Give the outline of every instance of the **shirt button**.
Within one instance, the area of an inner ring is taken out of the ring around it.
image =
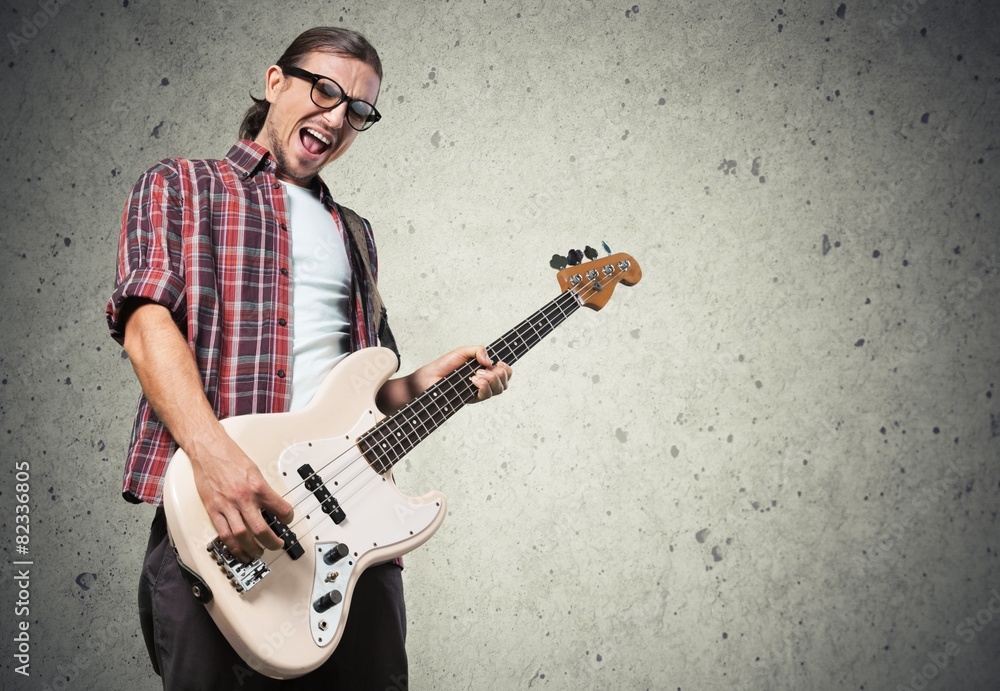
[[[287,227],[285,223],[280,223],[280,229],[284,231],[287,230]]]
[[[280,378],[285,378],[285,372],[283,369],[279,369],[277,372],[277,376]]]
[[[287,322],[285,318],[279,318],[278,320],[278,324],[281,326],[286,326],[287,324]]]
[[[276,182],[272,184],[272,188],[275,189],[279,189],[280,187],[280,183]]]
[[[288,276],[289,273],[287,268],[283,267],[279,269],[279,271],[282,276]]]

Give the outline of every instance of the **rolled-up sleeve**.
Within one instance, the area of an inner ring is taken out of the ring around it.
[[[121,344],[124,340],[124,330],[130,301],[134,299],[148,300],[166,306],[180,325],[184,323],[185,288],[183,246],[183,209],[176,171],[164,162],[145,173],[134,186],[123,214],[116,263],[115,289],[106,307],[106,317],[112,338]]]

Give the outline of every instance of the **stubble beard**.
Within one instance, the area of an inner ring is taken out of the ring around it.
[[[288,165],[288,157],[286,149],[274,131],[273,127],[265,122],[264,129],[265,139],[270,153],[275,162],[277,172],[286,179],[300,183],[304,186],[308,186],[315,174],[310,174],[305,177],[298,176],[292,173]]]

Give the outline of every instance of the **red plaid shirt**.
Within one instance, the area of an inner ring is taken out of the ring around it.
[[[291,246],[285,192],[274,175],[275,165],[267,150],[251,141],[237,141],[224,160],[166,159],[146,172],[135,185],[123,215],[116,274],[116,288],[105,310],[112,337],[123,344],[122,310],[132,298],[148,299],[168,307],[194,354],[207,397],[219,419],[245,414],[287,411],[290,398],[292,330]],[[139,401],[123,481],[123,497],[129,501],[162,504],[162,479],[176,444],[143,395]],[[373,320],[366,307],[372,300],[358,252],[348,251],[352,266],[352,351],[377,344]],[[349,248],[353,246],[325,184],[319,181],[322,201],[332,212]],[[364,223],[373,276],[377,276],[377,260],[370,225]]]

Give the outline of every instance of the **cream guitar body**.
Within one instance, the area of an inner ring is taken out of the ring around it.
[[[190,461],[181,450],[171,459],[164,501],[170,538],[182,563],[198,575],[212,595],[205,607],[238,654],[259,672],[275,678],[293,678],[317,668],[329,657],[343,633],[353,589],[364,568],[405,554],[432,537],[445,517],[445,496],[435,491],[414,499],[403,495],[391,480],[391,469],[381,475],[362,457],[355,440],[383,417],[373,403],[379,386],[397,369],[395,354],[384,348],[368,348],[350,355],[333,370],[309,405],[298,412],[235,417],[222,421],[226,431],[259,467],[267,481],[295,507],[295,519],[288,527],[295,535],[303,554],[294,560],[287,551],[267,551],[260,560],[270,571],[251,583],[238,583],[222,555],[208,548],[217,534],[197,494]],[[299,470],[307,465],[323,478],[332,497],[335,491],[344,518],[339,524],[322,510],[321,503],[306,486]],[[340,601],[319,612],[314,605],[329,593],[340,593]],[[332,551],[337,560],[328,566],[323,556]],[[349,553],[341,557],[336,546],[345,545]]]
[[[217,626],[240,656],[254,669],[273,678],[293,678],[310,672],[329,658],[343,634],[355,585],[364,569],[407,553],[427,541],[442,524],[446,507],[444,496],[434,491],[415,498],[403,495],[391,480],[392,465],[477,395],[470,378],[479,365],[468,361],[388,418],[374,404],[379,387],[397,370],[396,356],[385,348],[367,348],[350,355],[334,368],[308,406],[296,412],[239,416],[222,421],[227,432],[257,465],[268,483],[294,506],[294,519],[286,526],[264,513],[285,546],[246,564],[235,559],[221,543],[197,492],[190,459],[180,450],[171,458],[165,478],[164,503],[169,535],[194,596],[204,603]],[[579,307],[603,308],[619,281],[629,286],[641,280],[641,269],[629,255],[621,254],[561,270],[557,277],[564,292],[487,347],[490,358],[513,364]]]

